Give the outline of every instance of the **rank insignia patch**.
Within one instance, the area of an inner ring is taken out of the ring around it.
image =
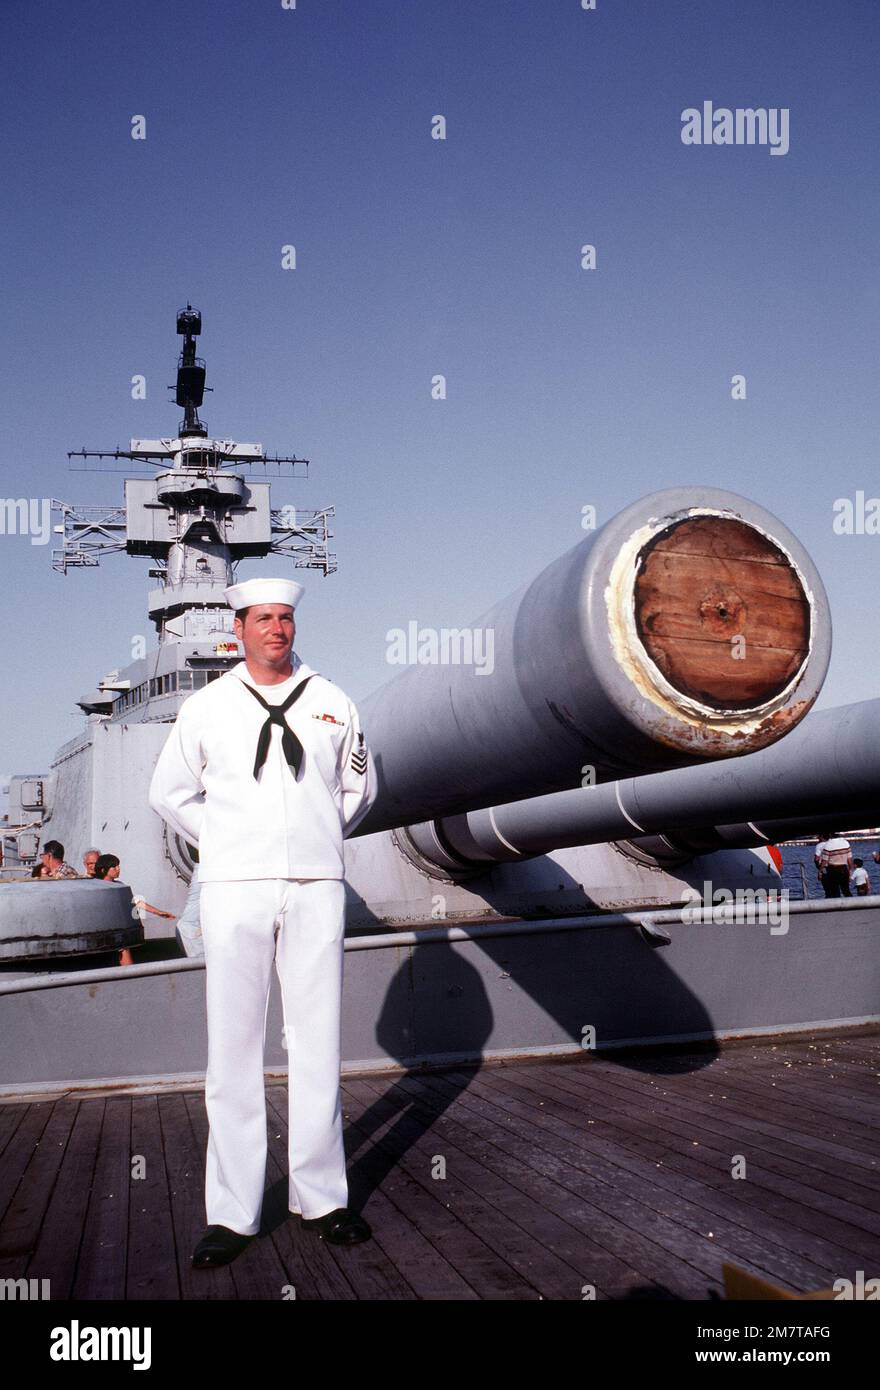
[[[364,733],[359,733],[358,737],[359,743],[357,749],[353,750],[351,757],[351,764],[354,771],[361,775],[365,775],[367,767],[367,754],[364,744]]]

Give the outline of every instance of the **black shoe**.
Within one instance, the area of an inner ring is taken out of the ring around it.
[[[221,1225],[213,1225],[208,1227],[192,1255],[192,1268],[201,1269],[218,1267],[229,1263],[237,1257],[254,1238],[249,1235],[244,1235]]]
[[[321,1238],[338,1245],[353,1245],[370,1239],[372,1234],[371,1229],[366,1220],[347,1208],[341,1208],[314,1219],[302,1219],[303,1227],[316,1230]]]

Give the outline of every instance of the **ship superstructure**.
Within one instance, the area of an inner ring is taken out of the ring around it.
[[[189,304],[177,314],[177,331],[182,339],[174,397],[184,412],[176,437],[131,439],[129,450],[71,450],[70,461],[131,462],[132,471],[154,470],[152,476],[125,478],[125,505],[108,507],[59,504],[61,545],[52,556],[55,570],[96,566],[101,558],[117,551],[151,560],[150,577],[158,583],[148,594],[148,613],[159,639],[151,649],[143,637],[133,638],[131,660],[105,675],[76,702],[87,718],[84,730],[57,752],[50,774],[31,774],[19,790],[30,798],[26,815],[11,816],[3,841],[6,870],[26,866],[36,854],[35,827],[63,843],[73,856],[92,844],[119,855],[152,902],[157,894],[175,906],[192,868],[188,851],[179,844],[154,845],[159,825],[147,808],[144,783],[183,699],[242,659],[224,592],[240,560],[275,554],[326,575],[337,568],[331,546],[333,509],[272,508],[269,477],[304,478],[309,460],[292,455],[268,455],[260,444],[213,437],[199,414],[206,388],[206,362],[196,354],[202,315]]]

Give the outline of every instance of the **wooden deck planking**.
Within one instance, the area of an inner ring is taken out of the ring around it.
[[[72,1294],[73,1299],[118,1299],[124,1297],[128,1246],[128,1224],[131,1190],[130,1171],[132,1099],[128,1096],[105,1099],[103,1122]]]
[[[558,1179],[579,1196],[582,1206],[589,1212],[592,1230],[606,1243],[613,1242],[631,1250],[635,1233],[643,1234],[656,1245],[647,1258],[646,1270],[657,1270],[658,1246],[665,1256],[668,1288],[682,1297],[681,1279],[691,1265],[689,1277],[700,1289],[684,1296],[705,1296],[706,1290],[720,1279],[721,1258],[735,1258],[719,1239],[703,1239],[700,1225],[690,1232],[680,1216],[669,1211],[670,1202],[650,1198],[656,1178],[656,1163],[645,1159],[637,1170],[638,1180],[631,1180],[620,1160],[620,1151],[613,1147],[604,1151],[592,1141],[583,1143],[579,1129],[552,1116],[552,1106],[545,1100],[533,1127],[544,1130],[544,1163],[563,1156],[570,1171]],[[520,1108],[515,1100],[511,1107],[525,1142],[534,1143],[528,1105]],[[747,1252],[737,1251],[740,1264],[747,1263]]]
[[[875,1178],[871,1174],[827,1161],[822,1155],[818,1162],[811,1162],[810,1155],[792,1143],[783,1144],[765,1136],[754,1134],[748,1136],[753,1163],[756,1157],[768,1170],[786,1177],[793,1177],[806,1185],[815,1185],[818,1193],[828,1192],[865,1202],[876,1194]],[[739,1143],[742,1136],[736,1130],[736,1107],[725,1105],[723,1114],[720,1107],[710,1129],[705,1118],[705,1111],[696,1114],[679,1105],[666,1105],[661,1115],[653,1114],[654,1127],[659,1137],[666,1133],[669,1143],[675,1145],[682,1137],[692,1144],[695,1132],[700,1132],[699,1147],[729,1168],[731,1145]],[[642,1131],[638,1121],[626,1118],[631,1113],[622,1102],[618,1091],[608,1093],[608,1124],[634,1133],[630,1147],[637,1147]]]
[[[749,1079],[751,1085],[769,1081],[804,1081],[809,1085],[813,1103],[818,1110],[829,1107],[836,1112],[840,1101],[840,1082],[844,1087],[845,1104],[856,1108],[875,1105],[880,1085],[876,1062],[847,1060],[835,1050],[827,1061],[825,1050],[807,1050],[805,1046],[788,1048],[780,1057],[778,1053],[766,1057],[758,1053],[728,1057],[723,1055],[718,1064],[722,1074],[740,1074]]]
[[[104,1103],[96,1101],[93,1105],[76,1107],[76,1118],[66,1146],[57,1178],[47,1204],[42,1224],[27,1269],[28,1277],[49,1278],[52,1299],[66,1299],[70,1297],[74,1282],[90,1195],[92,1178],[96,1165],[104,1112]]]
[[[774,1088],[767,1084],[744,1085],[740,1073],[723,1073],[718,1069],[698,1069],[686,1076],[642,1072],[638,1069],[613,1066],[604,1061],[594,1061],[598,1068],[594,1081],[596,1085],[604,1083],[626,1088],[634,1095],[659,1097],[664,1091],[668,1098],[697,1113],[705,1113],[706,1108],[721,1109],[725,1104],[720,1097],[728,1094],[736,1101],[732,1108],[742,1113],[745,1123],[778,1125],[780,1119],[793,1121],[800,1136],[828,1142],[824,1137],[833,1132],[829,1121],[846,1128],[845,1141],[833,1151],[835,1157],[861,1167],[870,1166],[875,1153],[874,1138],[865,1120],[868,1107],[861,1107],[858,1120],[830,1109],[831,1101],[825,1101],[825,1111],[818,1111],[813,1103],[813,1091],[802,1082],[793,1080],[789,1084],[779,1083]]]
[[[880,1039],[870,1029],[863,1034],[855,1033],[844,1036],[830,1036],[826,1039],[811,1043],[801,1038],[794,1039],[792,1044],[795,1050],[808,1051],[824,1051],[829,1047],[845,1058],[873,1067],[876,1071],[880,1054]]]
[[[650,1141],[645,1139],[645,1122],[643,1112],[636,1111],[633,1119],[616,1098],[602,1120],[592,1117],[590,1134],[605,1136],[627,1149],[667,1162],[670,1157],[677,1159],[703,1181],[713,1185],[730,1182],[730,1161],[735,1135],[715,1134],[701,1128],[697,1149],[693,1145],[695,1119],[689,1117],[680,1121],[664,1116],[663,1121],[652,1125]],[[761,1150],[759,1159],[750,1156],[750,1181],[755,1181],[756,1167],[766,1185],[778,1191],[780,1184],[797,1184],[806,1195],[805,1199],[820,1202],[843,1199],[849,1212],[853,1209],[853,1192],[869,1199],[872,1190],[824,1172],[816,1173],[801,1162],[778,1156],[768,1150]],[[560,1076],[559,1085],[565,1084]]]
[[[363,1110],[348,1094],[349,1077],[344,1086],[344,1110],[347,1115],[346,1146],[350,1156],[348,1170],[351,1201],[360,1207],[362,1198],[368,1196],[368,1216],[374,1231],[374,1237],[404,1276],[418,1299],[471,1301],[478,1297],[469,1282],[441,1252],[409,1214],[407,1197],[416,1185],[403,1168],[395,1170],[395,1165],[373,1142],[375,1126],[364,1123]]]
[[[59,1101],[39,1116],[29,1116],[19,1132],[20,1140],[11,1169],[12,1175],[20,1177],[5,1209],[0,1241],[0,1278],[12,1277],[23,1256],[30,1252],[39,1237],[44,1217],[61,1165],[69,1135],[77,1115],[76,1102]],[[25,1141],[29,1136],[33,1142],[30,1152],[25,1152]],[[7,1164],[4,1159],[3,1170],[5,1177]]]
[[[823,1081],[817,1085],[793,1067],[770,1072],[748,1069],[744,1060],[732,1065],[718,1062],[688,1077],[685,1088],[681,1073],[666,1074],[639,1072],[642,1077],[697,1098],[716,1097],[729,1092],[747,1104],[751,1114],[795,1118],[801,1132],[820,1136],[828,1131],[828,1121],[846,1126],[847,1140],[855,1152],[875,1153],[876,1134],[872,1132],[870,1116],[880,1097],[876,1090],[872,1097],[854,1099],[834,1090]]]
[[[880,1043],[869,1037],[864,1039],[835,1038],[822,1043],[812,1043],[805,1039],[795,1039],[780,1045],[762,1046],[748,1046],[742,1043],[724,1050],[720,1059],[731,1066],[747,1065],[758,1070],[780,1068],[786,1063],[800,1068],[808,1066],[814,1080],[837,1069],[846,1077],[848,1086],[855,1094],[865,1089],[876,1090],[880,1073]]]
[[[849,1170],[846,1180],[835,1181],[828,1172],[823,1153],[818,1164],[811,1162],[813,1152],[810,1141],[818,1137],[812,1129],[807,1133],[808,1120],[804,1115],[797,1165],[775,1159],[777,1170],[786,1172],[787,1180],[799,1181],[805,1189],[812,1185],[816,1190],[816,1197],[826,1209],[829,1201],[840,1201],[847,1206],[867,1204],[880,1212],[877,1189],[878,1170],[868,1171]],[[724,1152],[720,1135],[736,1129],[735,1118],[744,1101],[731,1087],[722,1086],[715,1097],[707,1096],[707,1103],[716,1107],[721,1123],[716,1131],[719,1136],[714,1146]],[[774,1164],[763,1147],[764,1139],[754,1133],[740,1130],[738,1140],[748,1150],[750,1158],[758,1156],[772,1168]],[[680,1093],[663,1087],[657,1090],[657,1099],[664,1103],[680,1099]],[[833,1137],[842,1133],[838,1121],[833,1129],[829,1121],[825,1132]],[[799,1124],[795,1115],[785,1116],[781,1112],[776,1118],[789,1118],[792,1130]],[[700,1143],[700,1147],[711,1147],[704,1128]],[[663,1114],[669,1116],[672,1112],[667,1106]],[[848,1219],[845,1212],[841,1210],[841,1219]],[[728,1168],[730,1151],[726,1160]],[[880,1215],[877,1219],[880,1228]]]
[[[156,1299],[175,1299],[179,1297],[173,1216],[164,1148],[159,1098],[155,1096],[137,1096],[132,1099],[131,1133],[132,1155],[143,1162],[143,1176],[140,1176],[140,1165],[132,1177],[129,1204],[129,1242],[125,1296],[129,1300]]]
[[[549,1149],[543,1148],[531,1122],[523,1123],[511,1112],[500,1125],[496,1104],[484,1100],[476,1080],[464,1091],[455,1086],[461,1105],[437,1126],[440,1133],[451,1122],[472,1147],[475,1135],[482,1140],[497,1138],[497,1154],[492,1154],[485,1142],[479,1146],[482,1162],[528,1194],[539,1179],[540,1205],[574,1226],[584,1242],[583,1283],[599,1284],[592,1275],[592,1246],[638,1268],[638,1287],[659,1283],[677,1292],[686,1285],[690,1297],[704,1297],[717,1274],[712,1261],[691,1270],[682,1254],[681,1230],[662,1220],[653,1221],[650,1210],[618,1194],[610,1185],[600,1193],[590,1188],[588,1176],[575,1173],[573,1178],[563,1145],[555,1136]],[[425,1078],[433,1088],[442,1088],[444,1078]]]
[[[689,1203],[712,1219],[716,1235],[725,1229],[721,1223],[728,1219],[750,1230],[776,1240],[793,1253],[830,1261],[829,1268],[859,1252],[870,1253],[879,1243],[876,1237],[849,1223],[825,1221],[793,1202],[783,1203],[783,1199],[771,1195],[767,1201],[754,1203],[759,1210],[751,1211],[754,1184],[749,1180],[732,1180],[729,1163],[735,1149],[727,1153],[727,1190],[706,1183],[693,1171],[684,1150],[685,1162],[679,1165],[669,1162],[675,1155],[668,1150],[659,1167],[654,1166],[654,1180],[658,1188],[686,1197]],[[572,1096],[571,1114],[576,1117],[581,1113],[582,1095],[556,1088],[544,1077],[535,1082],[540,1095]],[[669,1171],[677,1166],[682,1173],[682,1178]],[[786,1217],[784,1225],[775,1219],[777,1215]],[[632,1170],[637,1164],[629,1163],[623,1165]],[[806,1214],[807,1225],[804,1229],[802,1218]],[[524,1079],[521,1074],[516,1080],[517,1085]]]
[[[54,1106],[50,1101],[28,1105],[20,1123],[10,1137],[0,1163],[0,1212],[4,1217],[39,1143],[41,1136],[51,1117]],[[0,1227],[0,1259],[4,1251],[4,1230]]]
[[[723,1109],[717,1102],[695,1094],[662,1097],[653,1091],[649,1109],[637,1075],[629,1073],[611,1075],[605,1071],[597,1071],[590,1081],[593,1098],[608,1105],[612,1116],[618,1108],[622,1114],[651,1114],[652,1120],[659,1128],[678,1129],[689,1134],[692,1140],[700,1132],[742,1145],[746,1139],[755,1151],[766,1150],[792,1159],[821,1172],[843,1176],[870,1189],[876,1184],[877,1170],[867,1154],[855,1153],[842,1146],[828,1143],[752,1115],[741,1105]]]
[[[2,1160],[3,1153],[13,1138],[18,1127],[25,1117],[30,1107],[26,1104],[0,1106],[0,1160]]]
[[[703,1127],[699,1147],[708,1147],[707,1135],[719,1135],[715,1147],[730,1156],[721,1139],[736,1130],[737,1118],[749,1101],[721,1085],[696,1097],[679,1088],[667,1087],[665,1083],[654,1086],[631,1076],[624,1081],[598,1066],[589,1083],[591,1098],[603,1098],[612,1109],[612,1122],[630,1111],[641,1115],[641,1102],[649,1106],[649,1112],[671,1125],[674,1117],[679,1117],[678,1129]],[[872,1197],[879,1211],[878,1170],[866,1171],[860,1154],[857,1167],[850,1170],[849,1180],[842,1190],[851,1194],[853,1180],[858,1178],[857,1187],[863,1201]],[[560,1071],[555,1078],[556,1084],[583,1098],[583,1078],[573,1079],[570,1073]],[[812,1153],[812,1140],[816,1138],[808,1119],[803,1105],[802,1148]],[[765,1138],[759,1133],[748,1133],[748,1142],[759,1149]],[[795,1114],[791,1119],[793,1127],[800,1122]],[[711,1115],[714,1128],[707,1128]],[[799,1156],[802,1165],[805,1157],[802,1152]],[[824,1152],[820,1162],[826,1162]]]
[[[204,1228],[204,1172],[207,1125],[203,1092],[77,1098],[0,1106],[0,1278],[50,1278],[53,1299],[126,1299],[486,1300],[581,1299],[588,1284],[600,1299],[639,1296],[704,1298],[719,1290],[723,1258],[792,1289],[820,1287],[861,1267],[871,1277],[880,1268],[880,1183],[876,1155],[877,1040],[866,1037],[724,1047],[708,1066],[706,1053],[577,1056],[407,1075],[345,1077],[342,1090],[351,1202],[366,1211],[375,1239],[351,1250],[328,1246],[287,1214],[287,1087],[267,1086],[268,1164],[261,1236],[229,1268],[193,1272],[190,1253]],[[746,1155],[747,1180],[733,1181],[729,1163],[736,1152]],[[446,1159],[446,1178],[431,1176],[437,1155]],[[143,1161],[143,1176],[132,1174],[132,1155]]]
[[[759,1131],[739,1127],[742,1117],[742,1108],[728,1102],[703,1102],[698,1110],[678,1103],[667,1095],[648,1092],[641,1097],[631,1095],[637,1084],[605,1084],[606,1078],[593,1078],[589,1096],[595,1106],[596,1099],[605,1106],[609,1125],[632,1129],[636,1127],[643,1133],[646,1121],[659,1138],[665,1133],[669,1144],[686,1152],[681,1143],[716,1156],[713,1161],[723,1164],[728,1173],[732,1155],[750,1145],[748,1158],[763,1154],[763,1145],[773,1146],[776,1141]],[[812,1170],[815,1182],[824,1185],[829,1161],[824,1152],[819,1154],[817,1168],[811,1166],[815,1152],[812,1137],[797,1136],[790,1128],[788,1145],[798,1154],[788,1171],[805,1180]],[[861,1181],[856,1188],[860,1205],[867,1201],[876,1208],[878,1201],[877,1171],[852,1168],[846,1174],[856,1174]],[[553,1080],[570,1094],[574,1105],[585,1103],[582,1079],[574,1080],[571,1073],[561,1073]],[[853,1187],[851,1179],[841,1189],[852,1197]]]
[[[468,1259],[467,1275],[479,1297],[511,1298],[570,1297],[577,1286],[577,1271],[530,1234],[517,1209],[516,1194],[508,1191],[509,1206],[501,1215],[491,1176],[486,1174],[480,1163],[444,1140],[442,1155],[438,1155],[437,1139],[413,1113],[376,1091],[381,1082],[355,1082],[350,1090],[387,1120],[373,1138],[430,1198],[443,1204],[442,1219],[438,1233],[428,1219],[427,1236],[440,1241],[440,1248],[458,1247],[456,1232],[459,1223],[478,1244],[479,1259]],[[453,1164],[453,1174],[434,1178],[431,1172],[438,1157]]]
[[[716,1196],[715,1200],[709,1200],[709,1210],[702,1213],[706,1216],[712,1215],[712,1224],[717,1238],[723,1231],[722,1216],[725,1211],[734,1216],[738,1209],[726,1204],[726,1198]],[[545,1118],[553,1107],[548,1101],[548,1084],[545,1079],[539,1087],[538,1096],[544,1098],[544,1105],[539,1113],[540,1118],[535,1123],[548,1126],[564,1137],[564,1131]],[[838,1259],[845,1258],[852,1259],[847,1251],[838,1250],[834,1252],[827,1248],[827,1243],[817,1240],[812,1240],[809,1244],[816,1256],[832,1257]],[[749,1258],[749,1251],[741,1246],[747,1238],[747,1233],[733,1232],[735,1240],[735,1253],[741,1258]],[[767,1224],[766,1220],[756,1223],[751,1222],[748,1215],[736,1217],[747,1226],[754,1225],[761,1230],[767,1230]],[[515,1069],[517,1082],[523,1080],[524,1076],[542,1069],[530,1067]],[[665,1182],[665,1176],[656,1169],[652,1169],[661,1188]],[[791,1241],[792,1245],[802,1244],[795,1231],[795,1238]],[[772,1271],[778,1276],[783,1277],[783,1270],[778,1267]],[[669,1211],[669,1202],[665,1201],[662,1206],[663,1211]],[[776,1251],[777,1262],[780,1257],[784,1259],[784,1252]],[[556,1152],[560,1152],[559,1144],[555,1142],[553,1146]],[[706,1193],[699,1193],[705,1202],[706,1198]],[[683,1216],[683,1224],[687,1225],[687,1216]],[[527,1105],[524,1112],[526,1116],[530,1111]],[[650,1168],[646,1176],[651,1176]],[[579,1117],[575,1111],[576,1115],[576,1124]],[[764,1267],[771,1270],[769,1265]]]

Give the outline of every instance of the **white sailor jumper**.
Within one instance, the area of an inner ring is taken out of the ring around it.
[[[375,767],[364,744],[356,708],[344,693],[296,658],[292,678],[275,686],[258,686],[242,663],[185,701],[158,762],[150,788],[150,805],[199,850],[209,1049],[205,1096],[210,1128],[206,1164],[206,1220],[249,1235],[258,1232],[265,1180],[266,1120],[263,1061],[268,995],[273,961],[280,981],[289,1072],[289,1209],[311,1219],[348,1204],[339,1086],[344,917],[342,838],[366,814],[376,795]],[[273,724],[265,764],[254,778],[255,749],[268,713],[241,682],[252,685],[270,706],[281,703],[308,675],[313,677],[283,718],[303,747],[302,765],[296,778],[284,757],[281,728]]]

